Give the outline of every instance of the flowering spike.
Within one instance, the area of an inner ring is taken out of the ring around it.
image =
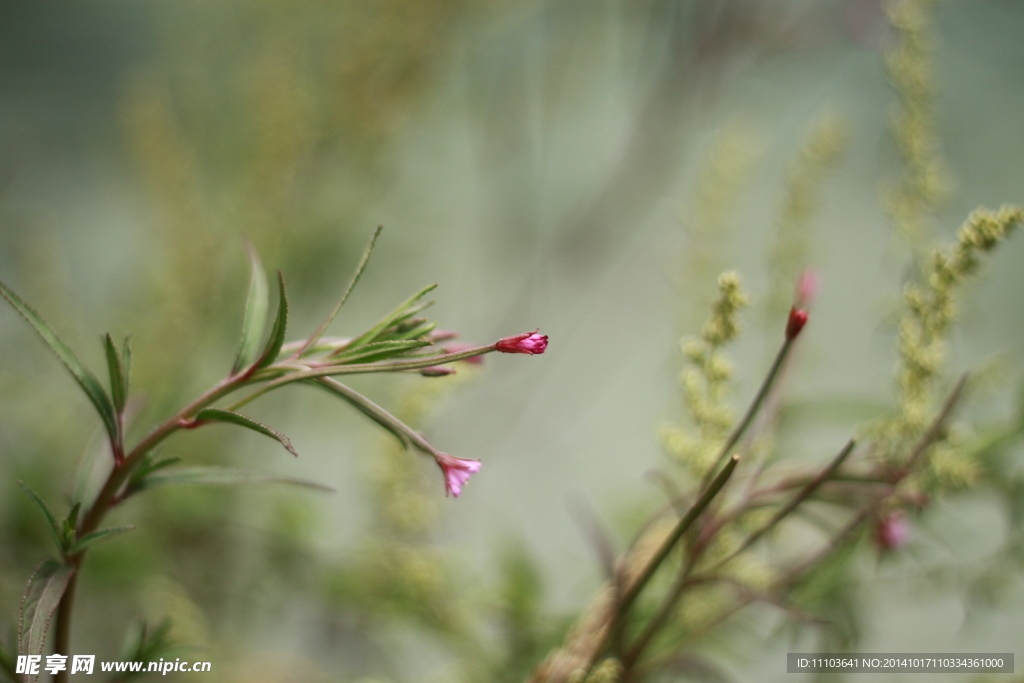
[[[539,334],[539,329],[532,332],[501,339],[496,343],[495,347],[497,351],[505,353],[542,354],[546,350],[548,342],[548,336]]]
[[[446,495],[459,496],[461,492],[461,487],[466,484],[470,476],[480,470],[482,464],[478,461],[457,458],[444,453],[440,453],[434,456],[445,477]]]
[[[884,551],[895,550],[907,543],[910,533],[910,526],[902,511],[898,510],[879,518],[876,527],[876,540],[880,548]]]
[[[794,307],[790,311],[786,329],[786,339],[792,341],[798,336],[808,320],[808,311]]]

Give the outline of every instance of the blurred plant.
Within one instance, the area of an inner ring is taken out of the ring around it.
[[[649,680],[664,673],[709,672],[715,667],[690,650],[699,638],[754,601],[775,605],[798,621],[823,624],[815,614],[823,608],[821,581],[832,584],[849,570],[849,557],[866,529],[874,528],[877,548],[892,551],[906,543],[909,529],[904,506],[921,507],[926,502],[920,481],[941,448],[949,448],[948,421],[966,386],[966,375],[956,383],[937,412],[930,406],[938,369],[934,363],[924,368],[906,359],[926,343],[903,329],[914,324],[941,338],[953,322],[952,289],[977,268],[977,252],[988,251],[1024,220],[1024,209],[1005,207],[997,212],[976,210],[960,230],[956,244],[936,251],[928,282],[909,288],[904,324],[900,326],[901,388],[897,410],[866,450],[853,438],[822,468],[808,468],[781,460],[766,468],[753,456],[759,447],[748,434],[760,412],[777,409],[777,402],[768,400],[776,391],[789,354],[809,319],[808,311],[794,306],[788,315],[782,347],[744,415],[738,422],[722,404],[722,389],[731,374],[720,347],[739,332],[735,315],[742,300],[735,273],[720,277],[720,295],[700,340],[684,343],[684,352],[692,365],[683,375],[682,387],[695,432],[664,428],[662,441],[697,486],[652,516],[615,563],[606,584],[570,632],[563,646],[551,654],[529,679],[536,683],[588,683]],[[781,539],[810,520],[821,540],[818,549],[787,558]],[[905,384],[915,387],[915,420],[908,419]],[[929,494],[941,491],[942,477],[930,477]],[[761,419],[760,429],[773,429],[773,420]],[[958,448],[957,457],[970,455]]]
[[[28,583],[19,618],[18,654],[35,657],[43,652],[52,617],[56,616],[54,651],[61,655],[70,652],[71,623],[77,580],[88,550],[96,544],[132,530],[131,526],[99,528],[109,511],[137,494],[159,486],[184,483],[235,484],[270,480],[329,490],[323,484],[221,467],[179,467],[180,458],[161,458],[158,447],[174,433],[216,423],[235,424],[276,440],[293,455],[297,455],[286,436],[236,410],[281,386],[299,383],[316,385],[345,401],[395,436],[406,449],[413,447],[432,457],[444,475],[447,493],[457,496],[470,475],[480,470],[480,462],[455,458],[438,450],[422,435],[367,398],[334,378],[342,375],[407,372],[436,376],[447,363],[479,357],[489,352],[540,354],[547,348],[547,337],[535,332],[504,338],[492,344],[455,351],[426,349],[455,334],[435,332],[436,324],[418,315],[433,303],[421,299],[437,285],[422,288],[362,334],[347,339],[323,336],[357,285],[381,231],[377,228],[344,294],[322,324],[308,338],[286,344],[289,305],[283,277],[279,272],[277,309],[269,333],[265,334],[270,309],[269,284],[256,251],[250,247],[251,278],[239,346],[229,375],[129,447],[126,434],[132,355],[129,337],[119,349],[108,334],[102,338],[109,375],[109,391],[27,303],[1,282],[0,294],[21,314],[66,367],[99,414],[110,448],[113,463],[100,490],[93,496],[81,492],[89,487],[78,484],[67,515],[59,519],[41,497],[23,482],[21,486],[41,511],[59,556],[41,561]],[[144,628],[125,651],[146,659],[167,653],[166,624],[161,626],[147,639]],[[227,407],[214,407],[230,395],[251,390]],[[53,671],[57,681],[68,680],[67,667]],[[38,667],[23,673],[29,683],[38,677]],[[9,657],[1,652],[5,668]]]

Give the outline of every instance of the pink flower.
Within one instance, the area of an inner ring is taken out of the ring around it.
[[[446,494],[458,497],[461,492],[461,487],[465,485],[471,475],[479,471],[482,462],[457,458],[444,453],[440,453],[434,457],[445,475]]]
[[[893,550],[905,545],[909,538],[910,532],[910,526],[902,510],[896,510],[878,519],[875,530],[876,540],[881,550]]]
[[[805,269],[801,274],[797,283],[796,296],[796,306],[805,310],[810,303],[816,296],[820,287],[820,283],[817,273],[811,269]]]
[[[786,328],[786,338],[791,341],[797,337],[807,322],[809,316],[806,310],[793,307],[790,312]]]
[[[539,329],[533,332],[500,339],[495,346],[497,351],[505,353],[542,354],[546,350],[548,342],[548,336],[539,334]]]

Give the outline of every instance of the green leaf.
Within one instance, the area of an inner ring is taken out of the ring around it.
[[[298,355],[301,357],[307,354],[325,332],[342,308],[361,277],[367,265],[376,242],[384,226],[378,226],[374,232],[362,256],[351,281],[339,301],[326,319],[309,338],[303,346]]]
[[[166,485],[185,484],[220,485],[230,485],[264,483],[282,483],[320,490],[334,492],[333,488],[311,481],[268,473],[240,469],[217,467],[196,466],[194,467],[182,468],[149,476],[140,483],[139,490],[148,489]]]
[[[126,399],[129,392],[132,366],[132,362],[131,335],[125,337],[122,349],[122,363],[124,390]]]
[[[135,621],[129,627],[122,645],[119,658],[123,661],[140,661],[144,662],[153,661],[170,651],[178,648],[167,638],[171,625],[171,619],[165,616],[150,633],[146,623],[142,621]],[[113,680],[123,680],[130,677],[126,675]]]
[[[123,412],[125,405],[127,393],[127,387],[126,376],[121,359],[109,333],[104,335],[103,340],[109,372],[111,394],[115,410],[119,414]]]
[[[21,683],[23,677],[16,672],[16,660],[6,645],[0,640],[0,670],[5,676],[4,680],[8,683]]]
[[[393,334],[388,335],[388,339],[397,341],[406,340],[417,339],[426,335],[433,331],[437,326],[437,322],[423,321],[416,325],[405,330],[400,330]]]
[[[196,421],[215,421],[238,425],[260,433],[276,440],[286,449],[295,456],[298,456],[287,437],[264,424],[246,416],[227,410],[215,408],[207,408],[200,411],[195,417]]]
[[[332,361],[341,364],[360,362],[364,363],[387,359],[415,349],[433,345],[431,341],[423,340],[406,341],[402,340],[373,342],[352,350],[346,351],[333,358]]]
[[[250,243],[246,243],[250,258],[251,274],[250,284],[246,304],[239,347],[232,369],[232,374],[236,374],[244,368],[248,367],[256,360],[260,341],[266,322],[269,305],[269,288],[262,263],[257,253]]]
[[[19,653],[23,655],[38,655],[42,653],[47,633],[54,613],[75,571],[74,566],[50,558],[41,563],[30,579],[22,600],[19,623]],[[26,681],[33,681],[35,677],[26,676]]]
[[[116,440],[118,432],[116,416],[110,398],[95,375],[82,364],[68,346],[63,342],[37,313],[4,284],[0,281],[0,293],[31,326],[58,357],[72,375],[97,410],[112,441]]]
[[[73,556],[92,546],[97,542],[133,530],[134,526],[129,525],[118,527],[102,529],[85,535],[77,540],[67,553],[69,556]]]
[[[274,362],[278,356],[284,343],[287,329],[288,303],[284,279],[282,273],[278,270],[279,296],[278,311],[269,337],[262,353],[253,366],[255,371]]]
[[[401,304],[394,310],[382,319],[370,329],[352,341],[346,348],[346,350],[353,349],[371,342],[376,341],[379,335],[386,329],[395,324],[396,320],[403,319],[411,308],[425,295],[436,288],[438,284],[432,284],[425,287]]]
[[[58,551],[63,554],[66,547],[56,519],[40,496],[26,484],[22,481],[18,481],[19,485],[30,497],[36,504],[43,514],[47,522],[48,529],[52,535],[57,546]]]

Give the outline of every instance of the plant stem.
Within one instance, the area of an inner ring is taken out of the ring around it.
[[[681,538],[722,489],[735,469],[739,460],[738,456],[733,456],[715,479],[705,490],[701,496],[680,520],[653,557],[647,564],[639,575],[618,599],[612,623],[607,630],[601,646],[594,651],[594,659],[591,663],[591,668],[611,642],[619,636],[620,631],[624,626],[629,610],[644,588]]]
[[[81,559],[75,562],[76,570],[71,576],[61,600],[56,614],[55,643],[54,652],[58,654],[70,655],[70,630],[78,576]],[[68,683],[70,673],[66,668],[54,675],[54,683]]]
[[[708,471],[704,478],[703,485],[707,485],[722,462],[726,459],[754,419],[773,385],[793,345],[794,338],[787,337],[776,356],[768,373],[742,419],[734,429],[720,451],[713,466]]]
[[[148,452],[181,427],[180,422],[190,417],[200,410],[243,385],[242,375],[235,375],[224,380],[179,411],[176,415],[159,426],[135,446],[129,454],[121,459],[115,458],[115,464],[105,483],[89,511],[83,518],[76,532],[78,538],[95,531],[107,513],[118,501],[117,494],[135,467]],[[71,626],[78,575],[87,551],[84,550],[73,556],[64,559],[74,566],[75,570],[62,597],[56,614],[55,635],[55,653],[66,655],[70,653]],[[67,668],[54,676],[55,683],[67,683],[69,674]]]

